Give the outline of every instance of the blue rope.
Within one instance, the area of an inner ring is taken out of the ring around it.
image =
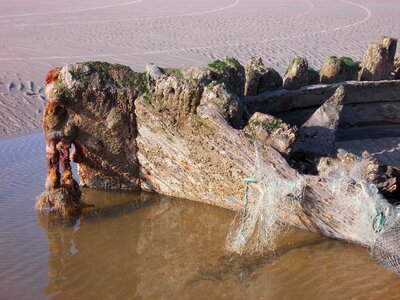
[[[373,221],[373,228],[376,233],[381,233],[384,229],[385,224],[386,220],[386,218],[383,212],[377,210]]]
[[[248,193],[249,183],[256,183],[259,181],[255,178],[250,177],[248,178],[244,178],[243,180],[246,184],[245,188],[244,201],[245,203],[244,208],[244,212],[246,212],[246,210],[248,202]]]

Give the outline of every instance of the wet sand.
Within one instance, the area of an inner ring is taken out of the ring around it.
[[[252,55],[260,55],[268,67],[274,67],[282,74],[292,58],[299,55],[307,56],[311,67],[320,68],[327,57],[332,55],[347,56],[360,60],[368,44],[379,39],[381,35],[399,36],[400,14],[400,2],[396,0],[291,0],[211,0],[197,1],[177,0],[172,1],[156,0],[113,1],[109,0],[90,1],[86,0],[57,1],[3,0],[0,5],[0,113],[0,137],[39,131],[42,125],[42,113],[45,103],[43,91],[45,74],[52,67],[86,60],[100,60],[128,65],[138,71],[143,71],[146,62],[153,62],[165,67],[191,65],[204,65],[215,59],[230,56],[237,57],[244,65]]]

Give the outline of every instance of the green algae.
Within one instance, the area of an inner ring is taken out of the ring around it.
[[[227,57],[227,58],[223,60],[219,60],[219,59],[214,61],[209,64],[208,63],[208,68],[213,71],[221,73],[227,73],[231,67],[237,70],[241,70],[243,67],[238,60],[232,57]]]

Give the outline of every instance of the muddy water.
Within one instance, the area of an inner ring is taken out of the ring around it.
[[[182,200],[146,194],[118,193],[84,190],[84,196],[87,201],[96,205],[94,212],[84,217],[63,221],[38,216],[33,209],[35,198],[42,191],[45,174],[43,141],[40,134],[0,141],[0,299],[39,299],[44,298],[67,299],[331,299],[400,299],[400,278],[373,263],[366,249],[298,230],[291,230],[280,240],[278,251],[263,258],[243,261],[223,256],[223,242],[234,213],[221,209]]]

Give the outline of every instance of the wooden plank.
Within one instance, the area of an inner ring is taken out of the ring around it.
[[[345,104],[365,103],[376,102],[395,102],[400,101],[400,80],[393,80],[391,81],[368,81],[364,82],[354,81],[350,81],[328,85],[323,84],[304,87],[298,90],[286,90],[282,89],[277,91],[267,92],[254,96],[243,97],[242,100],[246,105],[250,113],[259,112],[271,114],[276,113],[280,113],[291,110],[309,108],[319,106],[327,99],[331,97],[338,86],[343,85],[346,87],[347,93]]]
[[[345,104],[340,118],[339,127],[371,126],[375,125],[380,126],[384,125],[388,126],[395,125],[400,125],[400,101],[396,102],[379,102],[369,103],[371,102],[352,104]],[[312,107],[314,108],[297,109],[274,114],[276,116],[285,122],[300,127],[308,120],[318,107]]]

